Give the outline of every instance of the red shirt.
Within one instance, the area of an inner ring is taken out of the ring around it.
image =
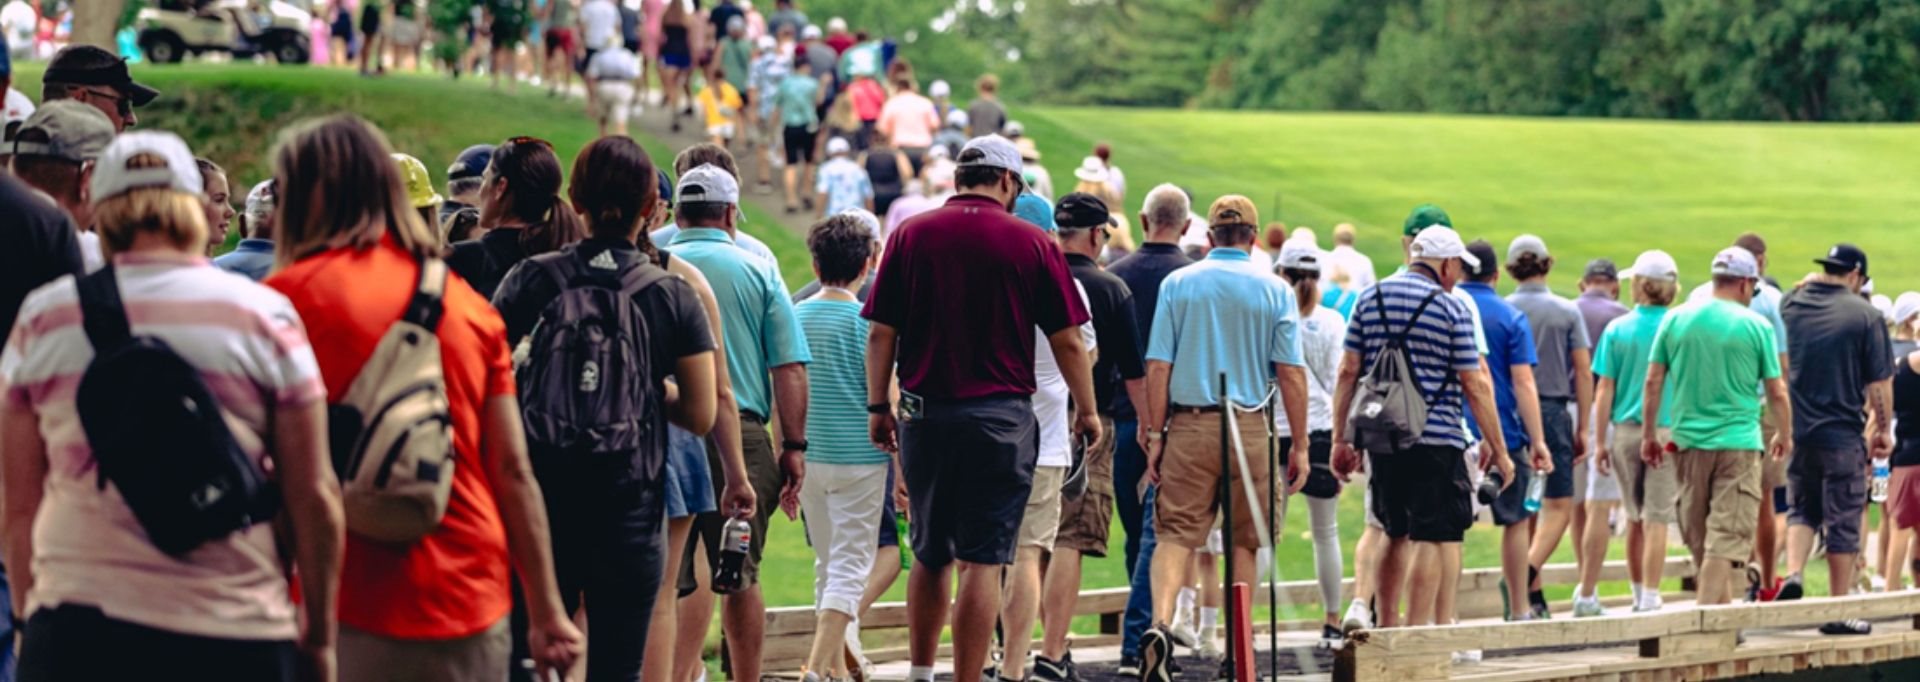
[[[927,398],[954,400],[1010,395],[1031,395],[1035,390],[1033,328],[1049,334],[1089,321],[1061,248],[1044,231],[1012,215],[989,197],[961,194],[950,199],[945,206],[911,218],[893,233],[862,316],[895,328],[899,334],[897,361],[902,389]]]
[[[339,619],[342,624],[389,638],[428,640],[462,639],[484,630],[505,617],[511,608],[510,565],[505,531],[487,472],[492,468],[481,447],[483,405],[490,397],[514,395],[514,382],[502,319],[463,279],[450,274],[439,335],[452,421],[455,457],[453,489],[443,521],[436,531],[411,545],[381,544],[348,534],[340,583]],[[303,259],[264,281],[288,297],[308,328],[330,403],[340,400],[389,326],[400,317],[415,288],[418,266],[412,257],[387,239],[378,246],[362,250],[338,248]]]
[[[857,78],[846,90],[856,117],[863,122],[875,121],[880,117],[888,98],[884,88],[871,78]]]
[[[843,54],[857,43],[856,37],[850,34],[842,33],[829,35],[825,38],[824,42],[835,50],[836,54]]]

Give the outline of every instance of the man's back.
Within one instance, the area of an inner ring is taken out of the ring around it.
[[[1529,442],[1528,432],[1519,418],[1517,398],[1512,381],[1512,367],[1519,365],[1537,365],[1537,349],[1527,314],[1501,298],[1490,284],[1471,282],[1459,286],[1471,295],[1481,311],[1481,327],[1489,349],[1486,359],[1500,417],[1500,425],[1509,451],[1515,451]]]
[[[1362,294],[1348,328],[1346,350],[1362,355],[1362,372],[1369,371],[1390,342],[1405,335],[1408,358],[1421,393],[1429,401],[1428,421],[1419,443],[1464,449],[1467,444],[1463,424],[1462,392],[1455,373],[1480,368],[1473,317],[1461,299],[1442,290],[1436,282],[1428,277],[1410,272],[1390,276]],[[1433,297],[1417,320],[1412,317],[1429,295]]]
[[[82,275],[82,262],[73,224],[63,210],[8,173],[0,172],[0,243],[5,245],[0,250],[0,276],[0,322],[6,326],[0,330],[0,345],[4,345],[12,329],[15,317],[26,296],[36,288],[66,274]]]
[[[954,400],[1011,395],[1029,395],[1035,390],[1031,328],[1050,334],[1088,320],[1060,248],[1044,233],[1016,218],[988,197],[960,194],[943,207],[909,220],[892,237],[863,316],[899,330],[901,388],[925,397]]]
[[[1593,363],[1594,375],[1615,381],[1614,401],[1612,405],[1601,406],[1615,423],[1629,422],[1640,423],[1643,419],[1644,387],[1651,350],[1659,328],[1669,310],[1666,306],[1641,305],[1608,325],[1596,346]],[[1670,427],[1673,407],[1671,396],[1673,384],[1670,380],[1664,387],[1658,426]]]
[[[1163,281],[1146,357],[1175,364],[1169,387],[1170,400],[1177,405],[1202,406],[1217,404],[1218,374],[1227,373],[1229,397],[1242,406],[1259,405],[1266,392],[1266,380],[1272,376],[1271,363],[1302,364],[1297,329],[1299,315],[1293,291],[1281,280],[1258,270],[1244,250],[1216,249],[1200,262],[1171,274]]]
[[[1881,322],[1882,316],[1867,301],[1841,285],[1813,282],[1785,297],[1780,310],[1788,329],[1794,432],[1798,441],[1816,446],[1837,445],[1850,439],[1856,443],[1865,429],[1865,392],[1867,384],[1892,377],[1890,342]]]
[[[1000,133],[1005,124],[1007,116],[1005,109],[997,100],[981,97],[972,101],[967,108],[970,127],[969,136],[974,137]]]
[[[806,343],[783,285],[768,262],[734,245],[725,231],[712,228],[683,228],[673,241],[671,253],[694,266],[709,280],[720,310],[729,371],[742,410],[766,418],[771,417],[772,396],[768,368],[811,360]]]
[[[1592,348],[1584,319],[1575,303],[1551,292],[1543,282],[1521,283],[1505,300],[1527,315],[1537,347],[1536,378],[1539,396],[1546,399],[1571,399],[1575,397],[1572,353],[1577,350],[1586,350]]]
[[[1668,313],[1658,330],[1649,361],[1667,366],[1667,381],[1672,384],[1673,439],[1680,447],[1704,450],[1762,450],[1759,395],[1754,390],[1755,383],[1781,375],[1772,327],[1758,314],[1730,301],[1716,298],[1703,302],[1689,303]]]
[[[1753,312],[1759,315],[1769,326],[1775,337],[1775,346],[1778,352],[1788,352],[1788,331],[1781,314],[1781,305],[1784,295],[1779,289],[1763,281],[1756,288],[1748,307]],[[1691,304],[1703,303],[1713,298],[1713,282],[1707,281],[1688,293],[1686,303]]]
[[[1138,333],[1137,344],[1143,349],[1152,326],[1162,283],[1173,272],[1194,263],[1174,244],[1146,243],[1139,250],[1113,263],[1107,271],[1125,282],[1132,296]],[[1113,410],[1116,419],[1125,420],[1134,418],[1136,414],[1130,397],[1122,390],[1114,397]]]

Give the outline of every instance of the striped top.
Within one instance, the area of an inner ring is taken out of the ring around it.
[[[75,406],[76,389],[94,354],[84,331],[73,278],[65,276],[27,297],[0,362],[0,378],[8,408],[30,410],[37,416],[47,458],[46,491],[33,526],[33,583],[26,610],[72,604],[99,607],[111,618],[187,635],[250,640],[291,640],[298,634],[286,575],[281,569],[271,524],[260,524],[195,549],[182,561],[155,548],[114,487],[97,488],[94,462]],[[229,417],[235,438],[251,456],[264,462],[275,410],[309,405],[325,397],[315,359],[299,317],[285,297],[242,276],[217,269],[201,257],[126,254],[115,258],[121,295],[135,334],[159,337],[196,368]]]
[[[810,462],[844,465],[886,464],[891,461],[889,455],[872,446],[868,431],[865,369],[866,343],[870,323],[860,316],[862,303],[814,298],[795,306],[795,314],[813,358],[808,370],[809,388],[806,435],[809,446],[805,458]]]
[[[1407,336],[1408,357],[1418,384],[1429,405],[1427,424],[1419,444],[1463,448],[1468,444],[1463,425],[1463,396],[1459,380],[1445,381],[1449,374],[1479,368],[1480,358],[1474,339],[1474,318],[1459,298],[1441,292],[1414,323]],[[1380,352],[1402,331],[1427,294],[1438,290],[1438,285],[1426,276],[1409,272],[1393,275],[1361,294],[1346,333],[1346,351],[1362,354],[1363,367],[1370,370]],[[1385,300],[1385,324],[1379,311],[1381,297]]]

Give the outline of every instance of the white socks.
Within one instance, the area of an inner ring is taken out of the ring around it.
[[[933,682],[934,678],[934,671],[932,666],[911,666],[907,680],[910,682]]]
[[[1199,608],[1200,620],[1199,625],[1203,634],[1209,636],[1213,633],[1218,622],[1220,608],[1206,607]]]
[[[1629,582],[1633,598],[1633,602],[1637,607],[1641,602],[1644,589],[1641,584]]]

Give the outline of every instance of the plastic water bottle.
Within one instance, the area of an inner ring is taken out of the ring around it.
[[[1535,471],[1528,485],[1523,505],[1527,512],[1537,512],[1542,508],[1545,491],[1549,475],[1545,472]]]
[[[728,521],[721,534],[718,564],[715,568],[711,584],[712,591],[717,594],[733,594],[746,588],[744,571],[752,540],[752,528],[745,519],[736,518]]]
[[[910,539],[910,525],[905,514],[896,513],[895,517],[896,533],[896,539],[900,554],[900,564],[903,571],[911,569],[913,558]]]
[[[1875,503],[1883,503],[1887,501],[1889,489],[1890,463],[1888,458],[1873,458],[1872,463],[1872,475],[1870,493],[1870,500]]]

